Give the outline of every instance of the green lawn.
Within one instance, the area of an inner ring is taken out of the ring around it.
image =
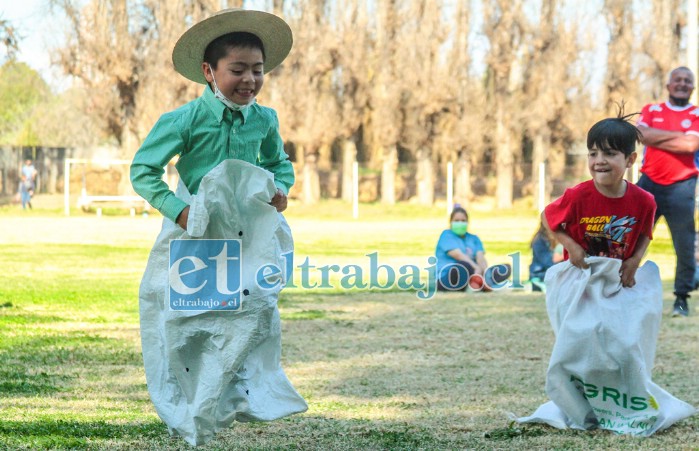
[[[613,435],[607,432],[562,431],[543,426],[509,427],[508,412],[527,416],[545,400],[544,379],[553,340],[542,295],[534,293],[443,294],[424,302],[410,292],[345,292],[339,289],[309,290],[298,288],[283,292],[279,303],[283,322],[283,363],[287,374],[309,405],[309,412],[271,423],[235,424],[202,449],[632,449],[688,449],[699,443],[699,416],[692,417],[646,440]],[[47,209],[26,215],[6,207],[0,214],[0,264],[4,271],[0,293],[0,449],[191,449],[183,440],[170,438],[148,397],[140,352],[137,291],[147,256],[158,229],[159,218],[102,217],[78,214],[68,218]],[[288,217],[296,239],[296,260],[305,255],[319,265],[335,262],[365,264],[367,253],[377,252],[385,263],[424,265],[446,220],[443,208],[360,206],[360,220],[352,219],[351,206],[335,202],[312,208],[292,205]],[[699,406],[696,370],[699,366],[699,314],[685,319],[663,318],[653,380],[680,399]],[[536,213],[529,211],[491,213],[473,209],[472,228],[484,240],[491,263],[505,259],[510,252],[522,251],[525,270],[529,262],[528,241],[537,226]],[[648,256],[662,265],[666,312],[671,304],[672,253],[667,233],[661,223]]]

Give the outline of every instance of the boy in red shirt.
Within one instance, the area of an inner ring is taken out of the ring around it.
[[[608,118],[598,122],[589,130],[587,138],[588,156],[588,166],[592,179],[566,190],[564,195],[546,207],[542,215],[542,222],[565,248],[564,257],[577,267],[587,269],[586,256],[604,256],[623,260],[620,273],[622,285],[629,288],[635,285],[635,274],[651,240],[656,205],[652,195],[624,179],[625,171],[633,165],[637,157],[635,146],[641,137],[639,130],[620,115],[616,118]]]

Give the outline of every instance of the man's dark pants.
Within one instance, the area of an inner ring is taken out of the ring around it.
[[[655,218],[656,224],[659,216],[664,216],[670,231],[676,255],[675,294],[685,295],[694,289],[694,276],[696,263],[694,254],[695,244],[695,200],[696,176],[691,178],[668,185],[661,185],[654,182],[646,175],[642,175],[637,185],[654,196],[657,207]]]

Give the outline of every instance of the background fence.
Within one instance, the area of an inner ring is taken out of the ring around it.
[[[39,194],[61,194],[65,193],[64,166],[66,159],[80,157],[89,159],[89,151],[77,149],[38,147],[0,147],[0,202],[6,203],[17,190],[21,168],[26,159],[31,159],[38,172],[35,192]],[[90,195],[128,195],[133,193],[128,182],[128,165],[111,164],[98,160],[92,160],[86,163],[74,165],[70,172],[70,193],[85,192]],[[585,155],[568,158],[565,165],[555,171],[549,171],[546,176],[546,194],[552,198],[560,196],[566,188],[589,178]],[[471,198],[476,198],[496,195],[495,164],[477,164],[471,166],[469,173]],[[358,166],[358,202],[373,202],[381,200],[381,171],[360,162]],[[417,163],[400,163],[397,168],[395,183],[395,200],[401,202],[410,201],[417,196]],[[530,162],[514,166],[513,199],[537,196],[540,183]],[[333,163],[328,167],[318,168],[321,198],[330,199],[342,197],[342,163]],[[448,175],[447,164],[434,165],[434,197],[436,201],[448,199]],[[289,195],[293,198],[299,198],[303,184],[303,168],[295,164],[297,182]],[[170,169],[168,182],[172,186],[172,169]]]

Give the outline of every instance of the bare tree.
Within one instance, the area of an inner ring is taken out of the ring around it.
[[[659,99],[665,92],[665,86],[669,72],[677,63],[683,22],[683,18],[680,14],[680,0],[653,0],[652,2],[650,14],[641,16],[643,34],[641,42],[642,50],[646,57],[647,61],[641,72],[641,89],[639,103],[634,107],[639,108],[646,103]]]
[[[340,111],[338,134],[342,148],[342,156],[341,195],[342,199],[348,201],[352,200],[352,178],[353,164],[357,158],[357,145],[360,139],[361,128],[369,111],[370,86],[376,75],[377,64],[371,60],[373,43],[370,33],[370,21],[366,3],[358,0],[344,0],[339,2],[338,34],[343,45],[339,45],[338,54],[339,77],[336,87]],[[383,2],[376,7],[383,9]]]
[[[311,204],[316,203],[320,198],[320,186],[318,170],[318,162],[321,149],[330,145],[337,136],[336,124],[339,113],[338,99],[334,83],[338,61],[337,41],[327,13],[332,9],[326,0],[298,0],[298,16],[289,19],[294,32],[295,46],[281,69],[275,75],[270,103],[279,111],[284,129],[284,136],[296,146],[297,162],[302,165],[302,201]]]
[[[397,144],[399,140],[400,131],[398,125],[400,114],[400,94],[401,86],[397,82],[399,78],[397,73],[400,68],[400,61],[396,59],[399,42],[398,5],[397,0],[387,0],[377,5],[379,9],[376,19],[376,43],[371,64],[371,71],[370,82],[372,86],[370,104],[371,109],[372,141],[371,146],[373,159],[381,161],[381,202],[387,204],[394,204],[396,200],[396,189],[395,185],[398,162],[398,155]]]
[[[567,122],[560,119],[570,114],[578,100],[574,92],[583,92],[585,81],[576,75],[575,65],[582,50],[578,39],[576,23],[558,20],[561,16],[559,0],[542,0],[539,20],[528,25],[527,36],[528,47],[523,77],[523,100],[527,113],[522,116],[522,123],[525,127],[524,132],[532,144],[531,169],[531,178],[532,184],[539,182],[541,164],[548,163],[550,156],[554,158],[565,153],[565,147],[556,149],[558,152],[549,152],[556,142],[566,142]],[[550,171],[546,170],[547,175],[544,205],[536,205],[541,208],[548,203],[551,190]]]
[[[74,0],[51,0],[51,5],[64,11],[69,28],[66,44],[58,53],[58,62],[66,73],[78,79],[90,94],[91,109],[100,113],[105,131],[117,141],[125,157],[132,155],[158,115],[181,104],[193,97],[195,85],[176,74],[171,62],[171,51],[178,36],[190,25],[218,9],[219,2],[215,0],[145,0],[137,7],[127,0],[91,0],[87,2]]]
[[[518,109],[512,105],[522,105],[513,100],[516,93],[511,79],[514,65],[517,60],[522,28],[520,20],[523,16],[521,0],[489,0],[483,2],[484,14],[484,30],[491,46],[487,57],[488,71],[488,87],[489,103],[494,124],[493,143],[495,149],[496,201],[497,208],[512,208],[513,200],[514,159],[521,146],[520,138],[513,131],[514,123],[512,115]]]
[[[605,0],[604,7],[610,34],[608,49],[606,81],[606,95],[605,108],[608,115],[615,115],[620,104],[628,99],[637,97],[638,90],[632,68],[633,43],[636,39],[633,30],[634,17],[633,10],[633,0]]]
[[[399,47],[397,51],[399,61],[403,61],[403,66],[396,71],[400,75],[401,93],[401,112],[402,116],[400,144],[412,152],[417,161],[416,178],[418,203],[428,205],[434,202],[435,173],[433,154],[433,146],[435,137],[439,132],[438,126],[440,117],[445,111],[445,88],[449,81],[444,69],[445,65],[443,50],[448,31],[442,21],[443,1],[413,0],[404,19]]]
[[[13,59],[19,49],[19,41],[16,30],[10,22],[0,17],[0,41],[4,47],[6,52],[6,59]]]
[[[469,45],[471,5],[467,2],[457,2],[452,29],[452,46],[449,56],[448,75],[451,82],[445,86],[447,95],[446,104],[448,108],[441,121],[440,158],[442,164],[454,161],[454,201],[465,205],[472,198],[471,181],[471,166],[482,159],[485,129],[479,125],[485,123],[485,95],[481,78],[471,70],[471,46]]]

